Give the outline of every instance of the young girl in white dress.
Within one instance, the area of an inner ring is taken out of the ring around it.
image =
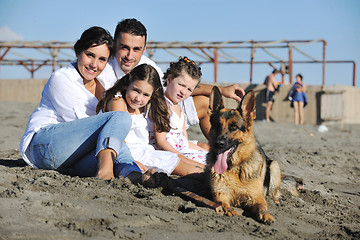
[[[184,156],[202,164],[206,164],[206,155],[209,148],[207,144],[202,143],[202,147],[199,146],[191,141],[189,141],[185,125],[185,114],[179,103],[189,97],[197,86],[199,85],[202,73],[200,67],[197,66],[194,61],[190,60],[186,57],[180,57],[178,61],[174,63],[171,63],[164,76],[165,83],[164,86],[166,86],[165,95],[166,101],[168,105],[168,111],[171,128],[170,130],[160,129],[152,120],[150,115],[148,121],[150,136],[150,143],[156,146],[156,148],[184,155]],[[159,130],[153,130],[157,128]],[[152,110],[151,106],[150,113]]]
[[[114,86],[106,91],[105,95],[99,102],[97,106],[97,112],[118,111],[126,111],[132,116],[132,126],[125,140],[135,161],[144,173],[149,169],[154,168],[159,172],[163,172],[169,175],[174,174],[182,176],[199,173],[203,172],[205,166],[195,161],[190,160],[182,155],[167,151],[155,150],[153,146],[149,144],[149,133],[147,127],[147,122],[145,116],[148,113],[147,108],[150,103],[152,111],[149,113],[159,127],[170,130],[170,123],[167,117],[167,105],[164,96],[164,91],[162,87],[158,73],[151,65],[141,64],[133,69],[132,71],[116,82]]]

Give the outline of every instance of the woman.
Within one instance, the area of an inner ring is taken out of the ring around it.
[[[303,77],[301,74],[297,74],[296,77],[296,81],[293,86],[292,89],[293,94],[292,95],[291,105],[294,109],[294,124],[296,125],[300,124],[301,126],[303,123],[303,109],[307,104],[306,85],[303,81]]]
[[[108,179],[120,176],[127,177],[133,182],[139,182],[145,185],[154,181],[148,176],[142,176],[141,171],[134,161],[124,141],[131,126],[131,119],[128,113],[122,112],[112,112],[96,115],[96,106],[106,90],[113,85],[116,79],[102,79],[98,77],[106,66],[109,59],[112,55],[114,42],[108,31],[99,27],[91,27],[84,32],[74,46],[77,60],[69,65],[54,72],[49,79],[43,90],[40,105],[31,115],[24,135],[21,141],[21,153],[25,161],[30,165],[36,168],[56,170],[64,174],[74,175],[83,177],[94,176],[104,179]]]

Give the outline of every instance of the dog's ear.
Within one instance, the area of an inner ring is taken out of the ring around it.
[[[256,118],[256,109],[255,104],[256,106],[255,99],[255,92],[252,90],[250,90],[250,91],[246,93],[244,97],[242,99],[237,109],[245,119],[250,120],[252,120]]]
[[[222,96],[220,92],[220,91],[217,86],[214,86],[211,92],[210,96],[209,105],[209,109],[208,113],[211,114],[214,112],[217,112],[221,110],[224,106]]]

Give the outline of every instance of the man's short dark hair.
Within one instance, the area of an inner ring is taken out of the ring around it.
[[[147,36],[147,31],[145,27],[141,22],[136,19],[132,18],[133,19],[124,19],[118,23],[118,24],[116,27],[114,36],[114,40],[117,41],[120,36],[120,33],[126,33],[138,36],[145,36],[145,42],[146,44]]]

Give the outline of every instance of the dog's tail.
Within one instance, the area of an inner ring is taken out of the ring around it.
[[[265,194],[266,195],[271,197],[274,201],[275,202],[279,204],[278,199],[280,195],[281,175],[281,170],[278,161],[274,160],[272,160],[268,157],[263,149],[259,143],[256,139],[259,151],[261,152],[265,159],[267,168],[266,169],[266,173],[264,182]]]
[[[278,203],[278,198],[280,194],[279,189],[280,189],[281,181],[281,170],[278,161],[272,160],[268,167],[268,168],[270,176],[269,182],[268,191],[267,195],[271,197],[274,201],[274,202]]]
[[[300,191],[304,190],[305,186],[304,180],[301,178],[289,175],[282,174],[281,189],[281,190],[290,192],[293,196],[298,197]]]

